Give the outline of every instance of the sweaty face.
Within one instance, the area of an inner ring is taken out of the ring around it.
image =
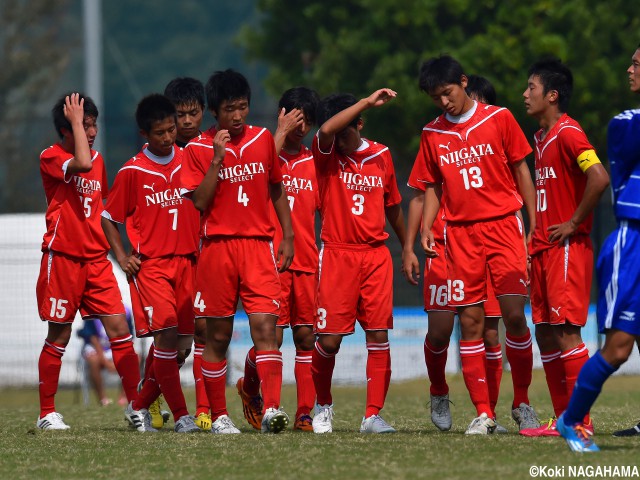
[[[527,114],[535,117],[536,116],[544,112],[549,102],[549,98],[555,91],[550,91],[545,94],[544,92],[544,88],[537,75],[532,75],[528,80],[527,89],[523,92],[524,102]]]
[[[246,118],[249,112],[249,101],[245,98],[238,98],[240,99],[224,100],[220,105],[217,112],[214,112],[217,119],[219,130],[228,130],[231,137],[236,136],[242,133],[245,125]]]
[[[203,117],[203,109],[200,104],[196,103],[184,104],[176,105],[177,115],[177,140],[184,142],[188,142],[199,134],[201,124]]]
[[[473,102],[468,96],[465,91],[467,82],[466,77],[462,76],[462,85],[456,84],[448,84],[442,85],[429,92],[429,95],[432,99],[435,105],[443,111],[453,116],[458,116],[469,110],[472,106]]]
[[[141,131],[141,134],[147,139],[149,151],[155,155],[162,157],[170,155],[172,151],[176,138],[176,131],[177,131],[175,119],[171,116],[159,121],[154,122],[149,132]]]
[[[630,66],[627,71],[629,75],[629,79],[630,87],[631,91],[635,93],[640,93],[640,48],[635,51],[635,52],[632,58],[632,62]]]
[[[337,133],[335,137],[335,145],[338,152],[344,155],[349,155],[355,151],[359,147],[361,143],[361,138],[359,133],[359,129],[352,126],[350,126]]]

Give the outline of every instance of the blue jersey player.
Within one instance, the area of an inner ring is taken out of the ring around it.
[[[566,440],[570,448],[577,452],[590,452],[599,450],[586,431],[580,423],[597,398],[605,381],[628,359],[636,342],[640,340],[640,109],[625,111],[612,119],[608,128],[608,155],[610,162],[613,205],[618,227],[606,240],[602,248],[597,265],[599,292],[597,315],[600,332],[606,334],[605,344],[581,369],[567,409],[557,420],[557,430]],[[640,95],[640,44],[632,57],[632,64],[627,70],[631,91]],[[623,432],[640,432],[640,425]]]

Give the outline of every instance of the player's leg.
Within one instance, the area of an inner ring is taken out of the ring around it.
[[[453,331],[455,312],[451,311],[439,311],[433,310],[427,312],[428,318],[428,328],[424,344],[424,355],[430,386],[430,411],[432,421],[441,432],[451,429],[452,421],[450,409],[449,390],[445,374],[449,343]]]
[[[195,417],[196,415],[196,423],[202,430],[210,430],[212,421],[210,414],[210,408],[204,384],[202,373],[202,354],[205,346],[206,338],[206,320],[198,317],[195,321],[194,348],[193,373],[195,384],[196,408]]]
[[[384,406],[391,378],[391,358],[387,330],[366,330],[367,360],[366,374],[367,378],[367,397],[365,414],[360,429],[360,433],[394,433],[397,431],[392,427],[380,416],[380,412]]]
[[[106,394],[102,372],[106,365],[106,361],[102,361],[94,348],[85,345],[81,354],[88,368],[89,378],[94,389],[99,403],[104,406],[109,405],[111,401]]]
[[[317,336],[312,356],[312,364],[311,371],[317,398],[317,402],[316,411],[312,423],[314,433],[332,433],[333,401],[331,391],[331,386],[333,373],[335,366],[335,358],[340,348],[342,340],[342,335],[334,334],[323,334]],[[324,321],[321,316],[318,321],[320,322]]]
[[[503,370],[502,359],[502,346],[500,342],[498,329],[499,327],[500,316],[495,316],[495,312],[490,312],[494,315],[487,315],[487,302],[485,302],[485,323],[483,333],[483,339],[485,347],[485,367],[487,375],[487,382],[489,393],[489,399],[494,421],[496,420],[496,406],[498,401]],[[507,433],[506,429],[501,425],[496,422],[496,426],[495,433]]]
[[[314,405],[316,397],[316,393],[311,371],[312,360],[315,338],[312,325],[299,325],[292,328],[293,338],[296,351],[294,373],[296,381],[297,395],[297,406],[294,429],[306,431],[312,431],[312,426],[311,411]],[[278,330],[283,331],[280,327]]]

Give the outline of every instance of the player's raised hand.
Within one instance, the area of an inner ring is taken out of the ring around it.
[[[80,97],[79,93],[73,93],[65,97],[65,104],[63,107],[63,111],[66,119],[71,123],[78,123],[82,124],[84,120],[84,99]]]
[[[378,90],[373,93],[367,98],[367,102],[370,107],[377,107],[383,105],[391,100],[397,96],[397,92],[394,91],[388,88],[383,88]]]
[[[435,244],[433,233],[429,230],[430,231],[423,231],[421,237],[421,244],[423,249],[425,253],[428,258],[434,258],[439,256],[437,252],[434,248]]]
[[[402,255],[402,272],[404,276],[409,283],[413,285],[417,285],[420,277],[420,267],[418,259],[413,250],[409,251],[403,250]]]
[[[276,133],[280,132],[285,136],[296,129],[296,128],[304,123],[304,114],[302,110],[295,108],[285,114],[285,108],[282,108],[279,114],[278,119],[278,125]]]
[[[222,162],[226,154],[226,145],[231,138],[228,130],[221,130],[216,133],[213,142],[214,156],[212,162],[215,165],[220,165]]]

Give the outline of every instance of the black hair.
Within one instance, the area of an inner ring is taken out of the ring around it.
[[[437,88],[445,85],[454,84],[461,85],[461,77],[465,74],[462,65],[452,57],[448,55],[441,55],[438,57],[433,57],[424,62],[420,67],[419,78],[419,88],[428,94]]]
[[[295,87],[285,91],[279,101],[278,109],[280,110],[284,108],[286,113],[295,108],[301,109],[307,120],[313,124],[315,124],[317,119],[317,111],[320,100],[318,95],[315,91],[305,87],[299,87]]]
[[[558,94],[558,107],[561,112],[566,112],[569,104],[573,89],[573,76],[570,69],[557,58],[553,57],[548,57],[535,62],[530,68],[528,72],[529,77],[534,76],[538,77],[543,87],[543,92],[545,95],[550,91],[555,90]]]
[[[251,88],[246,78],[240,73],[231,69],[223,71],[216,71],[208,80],[205,89],[208,108],[216,113],[223,101],[227,101],[245,98],[250,105],[251,97]]]
[[[318,109],[318,123],[321,125],[338,113],[355,104],[358,101],[354,95],[347,93],[338,93],[329,95],[321,100]],[[348,125],[356,128],[361,116],[358,116]]]
[[[205,105],[205,93],[203,83],[196,79],[189,77],[179,77],[170,81],[165,88],[164,94],[175,106],[186,105],[199,104],[204,111]]]
[[[63,138],[62,128],[72,131],[72,126],[65,116],[64,113],[65,100],[67,96],[72,96],[72,91],[61,96],[55,104],[51,111],[55,128],[60,138]],[[98,111],[97,107],[92,99],[81,93],[79,95],[79,99],[84,101],[83,108],[85,117],[89,117],[97,119],[98,115]]]
[[[495,105],[497,101],[497,95],[494,87],[490,81],[484,77],[477,75],[468,75],[468,82],[465,90],[468,96],[475,95],[483,103]]]
[[[176,109],[173,103],[166,96],[159,94],[152,94],[143,98],[138,104],[135,115],[137,124],[140,129],[145,132],[150,132],[155,122],[162,121],[170,117],[177,121]]]

